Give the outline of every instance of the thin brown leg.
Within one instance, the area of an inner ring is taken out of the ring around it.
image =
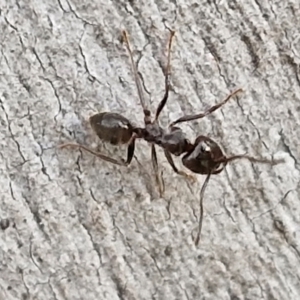
[[[171,155],[167,150],[164,150],[165,155],[168,161],[175,173],[179,174],[179,175],[183,176],[188,179],[194,182],[196,182],[196,180],[195,176],[194,176],[190,174],[185,173],[184,171],[178,170],[178,169],[175,164]]]
[[[114,164],[122,166],[127,166],[131,163],[134,153],[135,145],[135,141],[136,137],[134,136],[133,136],[130,141],[127,152],[127,159],[126,161],[122,160],[117,160],[108,156],[104,155],[101,153],[95,151],[83,145],[75,143],[68,143],[57,146],[61,149],[68,147],[75,147],[79,149],[82,149],[96,156],[97,157],[101,158],[101,159],[111,163]]]
[[[237,89],[226,97],[223,101],[215,105],[208,109],[203,113],[198,114],[194,115],[190,115],[184,116],[171,123],[169,126],[170,127],[174,126],[176,124],[183,122],[190,121],[202,118],[210,114],[215,111],[226,103],[228,100],[239,92],[242,92],[242,89]]]
[[[155,119],[156,120],[157,120],[167,101],[168,97],[170,83],[169,82],[170,69],[170,65],[171,47],[173,38],[175,34],[175,31],[171,31],[168,48],[168,56],[167,65],[165,71],[165,93],[163,98],[159,104],[157,108]]]
[[[153,145],[152,143],[151,149],[151,153],[152,163],[155,175],[157,185],[158,185],[160,196],[162,197],[164,190],[164,188],[161,176],[160,176],[158,168],[157,156],[154,143]]]
[[[203,213],[203,203],[204,193],[210,178],[211,174],[209,173],[206,178],[202,186],[200,193],[200,213],[199,220],[198,231],[197,235],[195,239],[195,244],[197,247],[200,241],[200,238],[202,229]]]
[[[135,148],[135,144],[136,136],[132,136],[131,141],[130,139],[129,144],[127,150],[127,156],[126,165],[128,166],[131,162],[134,155]]]
[[[124,30],[123,33],[123,38],[125,42],[129,55],[131,61],[131,65],[135,81],[139,97],[143,110],[144,114],[144,118],[145,124],[150,124],[151,122],[151,113],[149,109],[146,104],[145,100],[141,83],[138,74],[135,62],[134,61],[133,56],[128,37],[128,35],[127,31]]]

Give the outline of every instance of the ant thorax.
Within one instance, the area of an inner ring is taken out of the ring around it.
[[[164,133],[161,138],[161,146],[165,149],[166,149],[171,153],[176,156],[179,156],[185,152],[186,152],[190,143],[181,129],[177,127],[172,127],[170,131],[168,132],[164,132]]]
[[[164,133],[164,131],[159,125],[156,121],[155,123],[146,124],[143,135],[143,138],[148,142],[160,145],[160,141]]]

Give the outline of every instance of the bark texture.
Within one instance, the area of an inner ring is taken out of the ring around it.
[[[300,211],[299,207],[300,151],[300,89],[299,85],[300,21],[299,1],[215,1],[171,0],[157,1],[57,0],[8,1],[0,0],[0,121],[1,198],[0,211],[0,299],[89,299],[281,299],[300,299]],[[99,111],[111,111],[121,113],[136,124],[143,125],[143,116],[125,46],[121,40],[121,30],[127,28],[146,94],[153,113],[164,92],[163,68],[166,63],[166,47],[170,29],[176,30],[172,53],[172,89],[168,103],[161,116],[161,122],[164,126],[184,114],[198,113],[221,100],[233,89],[241,87],[246,91],[212,115],[199,121],[185,123],[181,127],[192,141],[198,135],[208,135],[222,145],[227,154],[246,152],[257,157],[284,158],[285,163],[272,167],[243,161],[231,163],[221,175],[212,177],[205,194],[202,238],[199,247],[195,247],[192,237],[197,227],[199,212],[199,192],[205,176],[197,176],[197,183],[193,184],[173,173],[162,152],[158,149],[158,157],[166,188],[163,199],[158,196],[151,164],[150,147],[143,141],[137,142],[135,158],[129,168],[114,166],[84,152],[70,149],[58,150],[55,146],[67,142],[80,142],[117,158],[126,156],[126,147],[118,148],[98,142],[87,121],[89,116]]]

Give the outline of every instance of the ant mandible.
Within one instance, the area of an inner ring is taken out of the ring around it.
[[[151,144],[151,155],[152,163],[161,196],[163,192],[163,186],[160,179],[155,145],[160,146],[163,150],[167,160],[175,172],[193,180],[193,176],[187,174],[177,168],[173,160],[172,155],[179,156],[183,155],[182,160],[183,165],[192,172],[200,174],[207,175],[200,192],[200,214],[198,228],[198,232],[195,239],[195,245],[199,244],[202,227],[203,213],[203,204],[204,192],[212,174],[218,174],[224,169],[228,162],[239,159],[246,159],[252,162],[264,163],[273,165],[283,161],[268,160],[261,158],[256,158],[246,155],[235,155],[227,157],[223,152],[218,144],[209,137],[202,135],[198,136],[193,144],[190,142],[180,128],[174,124],[200,119],[210,114],[218,109],[222,106],[232,97],[243,90],[238,89],[229,94],[223,101],[211,107],[204,112],[199,114],[183,116],[170,124],[167,130],[162,128],[159,124],[158,120],[159,116],[166,104],[168,98],[170,86],[169,78],[170,74],[170,64],[171,46],[175,31],[171,31],[168,43],[168,48],[167,65],[164,71],[165,83],[165,93],[157,108],[154,119],[152,120],[150,111],[146,104],[144,97],[142,88],[134,60],[128,37],[127,32],[123,30],[123,39],[129,54],[132,69],[141,105],[143,109],[145,126],[143,128],[133,126],[127,118],[117,113],[104,112],[93,115],[89,119],[92,128],[100,139],[115,145],[128,144],[127,155],[126,161],[115,159],[90,149],[83,145],[74,143],[61,144],[60,148],[64,148],[70,146],[82,149],[108,162],[122,166],[127,166],[131,163],[134,153],[136,139],[143,139]]]

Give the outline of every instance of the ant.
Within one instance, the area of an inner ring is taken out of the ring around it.
[[[240,155],[226,156],[217,143],[207,136],[201,135],[197,137],[194,143],[190,142],[180,128],[174,125],[180,123],[200,119],[211,114],[225,104],[231,98],[243,90],[238,89],[229,94],[224,100],[208,109],[203,113],[192,115],[186,115],[178,119],[170,124],[167,130],[162,128],[159,124],[158,120],[159,116],[166,104],[169,95],[170,83],[169,79],[170,73],[170,66],[171,46],[175,31],[171,31],[168,43],[168,48],[167,65],[164,71],[165,83],[165,93],[157,108],[154,119],[152,120],[150,111],[146,104],[144,97],[142,88],[134,60],[128,37],[127,32],[123,30],[123,40],[126,45],[131,63],[132,70],[141,105],[143,109],[145,126],[143,128],[133,126],[127,118],[117,113],[105,112],[99,113],[94,115],[89,118],[90,125],[100,139],[115,145],[128,144],[126,161],[122,160],[117,160],[79,144],[71,143],[60,145],[60,149],[70,146],[82,149],[108,162],[122,166],[127,166],[131,163],[134,153],[136,139],[143,139],[151,144],[151,157],[152,163],[161,196],[163,192],[163,187],[160,179],[155,145],[159,146],[163,149],[167,160],[175,172],[190,179],[194,177],[185,173],[177,168],[173,160],[172,155],[179,156],[183,155],[182,162],[185,167],[194,173],[207,175],[200,192],[200,214],[198,228],[198,232],[194,241],[197,246],[199,242],[202,228],[203,212],[203,203],[204,193],[211,175],[218,174],[224,169],[228,162],[239,159],[246,159],[252,162],[269,164],[272,165],[282,162],[282,160],[269,160],[261,158],[256,158],[246,155]]]

